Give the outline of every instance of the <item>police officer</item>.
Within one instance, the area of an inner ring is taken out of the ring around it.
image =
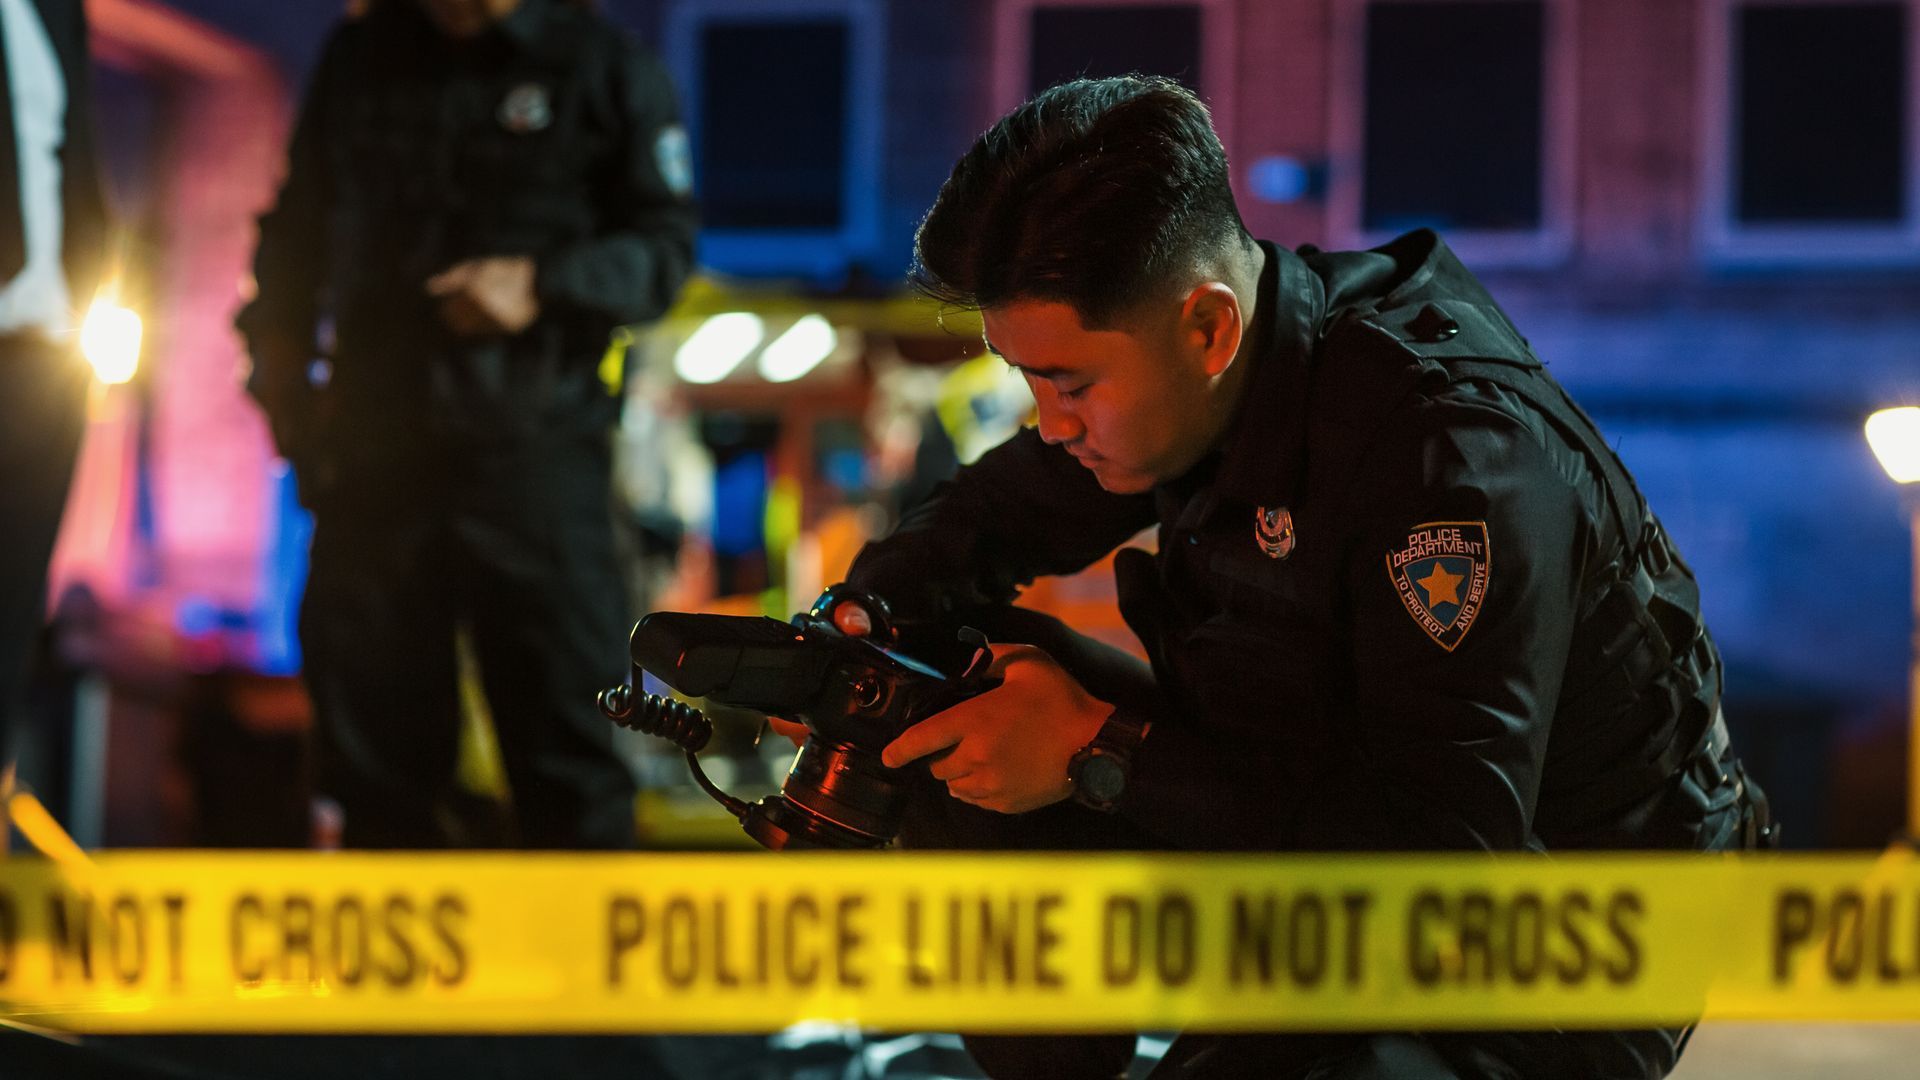
[[[1059,649],[1012,643],[995,648],[1004,685],[907,730],[884,753],[890,766],[925,758],[949,796],[941,843],[976,847],[1066,836],[1075,845],[1248,850],[1409,850],[1730,849],[1762,844],[1769,829],[1762,797],[1731,756],[1720,706],[1721,663],[1701,618],[1693,577],[1604,439],[1546,372],[1497,304],[1432,231],[1417,231],[1369,252],[1290,251],[1247,236],[1230,193],[1226,160],[1201,102],[1168,80],[1125,78],[1069,83],[1041,94],[995,124],[957,164],[917,235],[916,281],[936,299],[981,309],[988,346],[1026,378],[1039,422],[983,456],[856,561],[850,580],[891,600],[905,619],[974,620],[1038,575],[1076,572],[1148,526],[1157,529],[1157,553],[1123,549],[1116,562],[1121,611],[1148,651],[1161,700],[1099,696],[1060,662]],[[1680,1031],[1179,1038],[1155,1076],[1661,1077],[1677,1060]],[[1114,1076],[1132,1055],[1130,1039],[968,1041],[992,1075]]]
[[[6,850],[13,728],[23,707],[33,658],[47,615],[47,572],[86,424],[88,370],[71,345],[75,310],[86,308],[102,271],[109,221],[96,168],[86,11],[78,0],[0,3],[0,521],[6,524],[0,539],[0,852]]]
[[[381,0],[340,25],[327,44],[292,140],[288,175],[276,205],[261,221],[256,298],[238,318],[255,360],[250,383],[317,519],[301,632],[318,725],[318,789],[342,807],[348,846],[435,846],[460,840],[449,806],[457,747],[456,627],[467,628],[501,746],[520,841],[531,846],[623,847],[632,843],[632,776],[612,749],[593,692],[622,678],[625,613],[609,530],[609,436],[619,404],[599,370],[612,328],[662,314],[691,270],[695,224],[685,140],[664,70],[583,4],[564,0]]]

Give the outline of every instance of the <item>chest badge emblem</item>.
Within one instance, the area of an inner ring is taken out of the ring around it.
[[[1296,537],[1293,519],[1290,509],[1286,507],[1256,509],[1255,536],[1261,551],[1270,558],[1278,560],[1287,558],[1295,548]]]
[[[1437,644],[1451,653],[1480,615],[1490,579],[1490,549],[1486,524],[1481,521],[1465,522],[1432,522],[1413,526],[1402,548],[1387,555],[1387,567],[1393,587],[1416,624]]]
[[[502,100],[496,117],[504,129],[513,134],[529,134],[543,130],[551,125],[553,117],[550,95],[546,87],[538,83],[527,83],[514,87]]]

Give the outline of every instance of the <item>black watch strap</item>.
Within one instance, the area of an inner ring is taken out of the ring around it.
[[[1073,789],[1072,798],[1082,805],[1103,813],[1110,813],[1115,810],[1131,775],[1133,754],[1144,739],[1148,726],[1145,721],[1117,709],[1107,719],[1093,740],[1078,750],[1069,763],[1068,777]]]

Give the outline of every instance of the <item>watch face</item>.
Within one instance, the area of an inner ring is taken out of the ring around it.
[[[1113,756],[1106,754],[1094,754],[1083,762],[1078,779],[1078,786],[1086,797],[1098,802],[1109,802],[1119,797],[1124,788],[1126,776],[1124,766]]]

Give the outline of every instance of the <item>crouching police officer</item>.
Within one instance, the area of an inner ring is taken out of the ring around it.
[[[351,846],[437,846],[462,840],[450,800],[458,740],[455,624],[467,625],[499,738],[520,842],[537,847],[622,847],[633,843],[633,781],[593,703],[596,688],[622,679],[625,613],[609,518],[609,434],[619,407],[599,371],[612,328],[662,314],[691,270],[695,226],[684,137],[664,70],[580,2],[565,0],[376,0],[328,42],[293,138],[287,180],[274,209],[261,220],[256,299],[239,317],[255,361],[251,384],[317,518],[301,634],[317,715],[319,788],[345,809],[343,841]],[[309,377],[320,326],[331,325],[331,370],[324,382]]]
[[[958,847],[1016,843],[1304,851],[1661,849],[1726,850],[1769,841],[1765,800],[1728,751],[1718,655],[1701,618],[1694,579],[1622,465],[1482,287],[1433,232],[1417,231],[1365,253],[1294,252],[1249,238],[1230,194],[1225,157],[1201,102],[1171,81],[1122,78],[1069,83],[1041,94],[995,124],[957,164],[917,235],[916,282],[936,299],[982,310],[988,346],[1027,379],[1039,422],[983,456],[856,561],[850,580],[892,600],[904,619],[976,619],[1037,576],[1079,571],[1149,525],[1157,528],[1157,554],[1123,549],[1116,563],[1122,613],[1147,649],[1161,700],[1090,691],[1051,647],[997,646],[1002,686],[909,729],[884,754],[890,766],[929,756],[948,797],[902,837]],[[1155,1075],[1283,1077],[1660,1077],[1676,1064],[1680,1031],[1181,1037]],[[994,1075],[1115,1076],[1132,1055],[1127,1039],[969,1039],[969,1046]]]

